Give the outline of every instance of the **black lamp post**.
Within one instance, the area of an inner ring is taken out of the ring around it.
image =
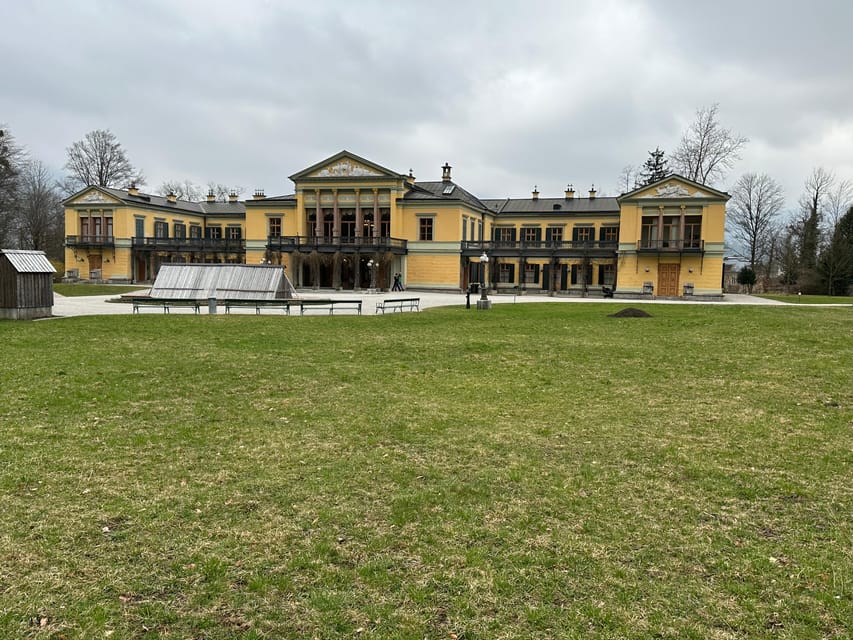
[[[491,309],[491,301],[488,299],[486,281],[489,258],[484,249],[480,257],[481,281],[481,296],[477,303],[478,310],[487,310]]]
[[[375,291],[376,288],[376,267],[379,265],[372,259],[370,259],[367,264],[370,274],[370,288]]]

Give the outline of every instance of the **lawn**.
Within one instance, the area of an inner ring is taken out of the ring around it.
[[[144,290],[150,287],[138,285],[122,285],[100,284],[78,283],[54,283],[53,288],[54,292],[64,296],[98,296],[111,295],[120,296],[121,294]]]
[[[853,387],[853,326],[848,309],[820,308],[648,305],[652,318],[608,318],[617,306],[594,304],[498,305],[489,313],[447,308],[381,317],[318,317],[147,315],[1,323],[0,461],[3,507],[0,513],[0,637],[65,638],[457,638],[847,638],[853,616]]]
[[[758,294],[757,297],[793,304],[849,304],[853,303],[853,299],[849,296],[808,295],[784,294]]]

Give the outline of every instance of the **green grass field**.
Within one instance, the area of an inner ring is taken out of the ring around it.
[[[853,304],[853,299],[849,296],[808,295],[784,294],[757,294],[758,297],[794,304]]]
[[[67,297],[72,296],[98,296],[111,295],[120,296],[121,294],[144,290],[150,287],[142,285],[123,285],[76,283],[54,283],[53,288],[54,292]]]
[[[618,306],[599,304],[503,304],[486,313],[453,308],[381,317],[119,316],[1,323],[0,483],[0,637],[51,638],[628,638],[848,638],[853,617],[853,327],[848,308],[645,305],[653,318],[608,318]]]

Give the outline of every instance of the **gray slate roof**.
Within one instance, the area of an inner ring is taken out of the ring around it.
[[[539,198],[535,200],[530,198],[483,199],[482,203],[491,211],[495,212],[499,215],[528,215],[532,214],[541,215],[552,214],[556,216],[563,216],[567,214],[582,215],[589,215],[607,213],[619,214],[620,208],[616,197],[597,197],[595,198]]]
[[[14,269],[19,273],[55,273],[56,271],[47,258],[43,251],[23,250],[15,250],[7,249],[5,250],[0,250],[0,254],[4,255],[8,260]]]
[[[470,206],[478,209],[482,209],[486,208],[482,201],[461,187],[457,184],[450,181],[437,181],[435,182],[416,182],[408,192],[404,195],[404,200],[419,200],[444,201],[455,202],[460,201]],[[451,184],[455,186],[451,194],[444,195],[444,188]]]
[[[205,201],[197,202],[192,202],[178,199],[175,203],[169,202],[165,196],[141,193],[137,196],[129,195],[127,190],[108,187],[97,187],[125,203],[146,205],[158,208],[185,212],[200,215],[245,215],[245,206],[243,202],[216,202],[210,203]]]

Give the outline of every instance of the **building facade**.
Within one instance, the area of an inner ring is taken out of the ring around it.
[[[480,199],[453,181],[449,164],[442,167],[441,181],[417,181],[412,174],[399,174],[345,150],[293,175],[294,194],[268,197],[261,190],[245,201],[216,202],[212,194],[204,202],[185,202],[174,197],[145,194],[133,187],[124,190],[91,186],[65,200],[67,277],[110,282],[145,283],[152,281],[162,263],[267,263],[283,265],[295,287],[349,289],[390,288],[394,273],[401,273],[407,288],[461,290],[485,278],[492,290],[519,292],[548,292],[557,295],[596,295],[609,288],[619,296],[714,297],[722,295],[725,207],[729,195],[674,175],[615,198],[597,196],[594,190],[579,198],[570,186],[560,198],[541,198],[535,188],[530,198]],[[479,258],[485,253],[489,257],[487,275]]]

